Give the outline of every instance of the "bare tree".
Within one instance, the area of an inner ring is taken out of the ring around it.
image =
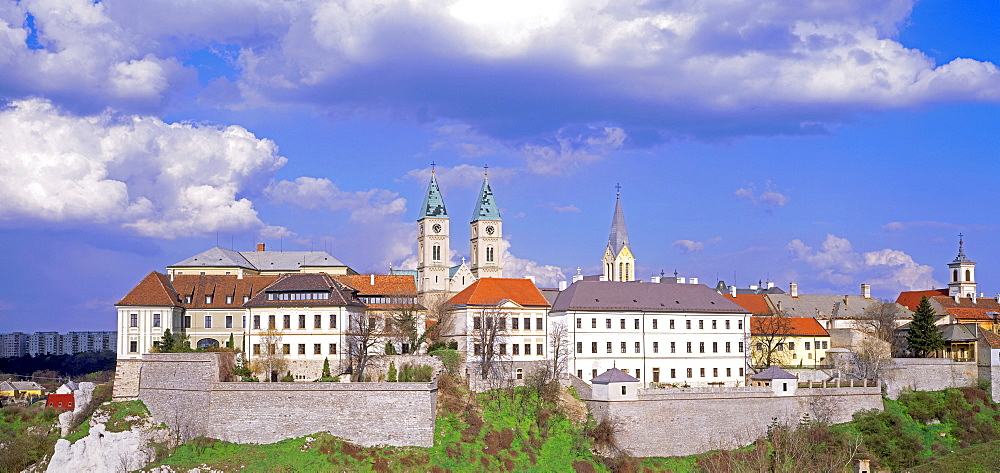
[[[854,375],[862,379],[878,379],[882,377],[886,369],[891,362],[890,357],[891,343],[877,338],[873,336],[865,336],[855,349],[854,356]]]
[[[258,341],[261,342],[253,347],[253,360],[250,367],[251,371],[260,375],[266,380],[272,381],[276,381],[281,372],[287,370],[287,360],[281,343],[282,337],[282,333],[275,328],[268,328],[269,329],[258,331]]]
[[[385,318],[369,314],[351,314],[349,326],[346,337],[353,373],[352,380],[357,381],[363,381],[364,372],[372,358],[376,355],[375,348],[381,344],[385,336]]]
[[[751,317],[751,341],[750,352],[752,366],[759,369],[765,369],[771,366],[783,365],[788,363],[788,352],[786,352],[786,340],[792,330],[792,324],[788,317],[783,312],[779,312],[769,317]]]
[[[387,321],[390,322],[386,328],[387,336],[406,344],[406,349],[402,353],[419,353],[422,345],[436,328],[436,323],[427,328],[421,326],[425,318],[421,316],[424,309],[419,304],[412,303],[398,305],[389,311]]]
[[[555,322],[550,326],[549,337],[549,353],[552,358],[551,365],[551,374],[552,380],[557,379],[566,371],[570,354],[569,330],[565,323],[561,322]]]
[[[452,327],[454,319],[454,313],[448,309],[447,303],[448,298],[440,294],[426,294],[421,303],[425,309],[425,319],[434,324],[427,330],[426,340],[433,342],[444,341],[445,336],[453,333],[454,327]]]
[[[507,322],[509,313],[499,305],[484,307],[473,318],[473,328],[469,336],[469,341],[473,349],[473,355],[476,361],[481,379],[506,379],[509,369],[504,362],[509,360],[506,341],[508,333]]]
[[[897,321],[907,316],[904,309],[894,302],[881,298],[877,303],[873,303],[868,307],[857,321],[857,328],[865,333],[889,344],[891,354],[896,354],[901,346],[901,340],[896,331],[898,326]]]

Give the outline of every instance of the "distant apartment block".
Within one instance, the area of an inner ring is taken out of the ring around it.
[[[84,352],[94,352],[106,350],[117,351],[117,331],[81,331],[62,334],[55,332],[37,332],[30,334],[19,332],[0,334],[0,357],[11,357],[74,354]]]

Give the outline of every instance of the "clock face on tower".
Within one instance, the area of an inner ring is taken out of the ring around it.
[[[491,225],[489,226],[487,226],[485,230],[487,234],[491,235],[494,234],[495,230],[495,228]]]
[[[432,226],[432,230],[436,233],[440,233],[442,229],[442,226],[439,224],[435,224]]]

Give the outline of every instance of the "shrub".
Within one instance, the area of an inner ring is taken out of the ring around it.
[[[394,362],[390,361],[390,364],[388,369],[387,378],[387,382],[397,382],[397,371]],[[405,370],[405,364],[404,367]]]
[[[280,380],[280,382],[294,382],[295,380],[294,376],[292,376],[289,370]]]
[[[388,355],[395,355],[397,354],[396,350],[394,346],[391,342],[387,342],[385,348],[385,354]]]

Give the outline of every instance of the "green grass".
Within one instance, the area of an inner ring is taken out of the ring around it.
[[[983,473],[1000,471],[1000,440],[977,445],[957,451],[916,467],[912,471],[916,473]]]
[[[144,422],[150,415],[149,411],[141,400],[112,402],[101,406],[98,410],[109,413],[109,418],[105,425],[106,431],[111,432],[120,432],[130,430],[134,426]]]

